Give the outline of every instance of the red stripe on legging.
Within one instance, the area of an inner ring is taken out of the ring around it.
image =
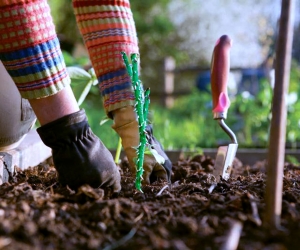
[[[73,0],[73,5],[75,8],[82,7],[101,5],[110,5],[119,6],[130,7],[129,1],[117,0],[108,0],[98,1],[94,0],[86,1],[75,1]],[[101,2],[101,4],[98,3]]]

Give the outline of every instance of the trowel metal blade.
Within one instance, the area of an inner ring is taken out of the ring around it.
[[[221,175],[223,179],[228,180],[230,176],[232,168],[233,161],[236,155],[238,144],[230,144],[227,146],[222,146],[218,148],[217,154],[215,162],[213,174],[216,178],[217,182],[221,181],[219,180]]]

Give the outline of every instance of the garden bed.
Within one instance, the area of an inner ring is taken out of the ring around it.
[[[260,161],[264,161],[268,156],[268,149],[264,148],[238,148],[237,150],[236,157],[245,165],[253,165]],[[185,159],[197,154],[203,154],[208,157],[215,158],[217,154],[217,148],[205,148],[198,150],[167,150],[165,151],[169,158],[172,162],[176,162],[179,160]],[[296,162],[294,163],[300,162],[300,150],[296,149],[286,148],[285,151],[285,160],[289,162]],[[111,149],[110,152],[114,155],[116,154],[116,150]],[[125,154],[122,150],[121,154],[121,158],[125,157]]]
[[[222,180],[210,194],[209,190],[215,178],[211,174],[214,162],[214,158],[202,155],[196,155],[189,158],[179,159],[173,163],[172,185],[159,181],[143,188],[143,194],[134,189],[134,178],[130,176],[126,160],[120,164],[122,176],[122,190],[118,196],[114,196],[109,189],[93,189],[88,186],[83,186],[76,192],[58,184],[55,170],[52,165],[50,160],[36,167],[24,171],[18,170],[10,179],[9,183],[4,183],[0,189],[0,215],[1,219],[0,228],[0,249],[106,249],[137,249],[141,250],[156,249],[226,249],[226,244],[238,242],[238,249],[293,249],[300,244],[299,232],[300,228],[300,193],[299,180],[300,168],[290,163],[285,164],[284,169],[282,221],[280,230],[272,229],[265,229],[262,225],[265,205],[264,196],[266,181],[264,160],[251,166],[243,164],[236,158],[232,177],[227,181]],[[231,234],[232,229],[236,229],[237,234]]]

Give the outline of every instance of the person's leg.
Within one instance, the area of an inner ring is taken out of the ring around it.
[[[94,0],[90,1],[80,0],[73,0],[74,11],[79,29],[81,33],[88,51],[92,65],[98,78],[100,91],[103,98],[104,107],[108,115],[112,118],[112,112],[123,107],[134,106],[135,100],[130,78],[124,65],[121,52],[125,52],[128,55],[139,52],[137,35],[131,10],[129,0],[124,0],[116,1],[112,0],[104,1]]]
[[[21,98],[20,94],[14,83],[12,79],[7,72],[0,60],[0,151],[6,151],[17,147],[21,142],[24,137],[30,130],[33,126],[36,120],[36,118],[28,101],[28,100]]]
[[[75,112],[80,111],[78,105],[70,86],[66,86],[63,90],[54,95],[49,96],[45,98],[35,99],[30,99],[29,101],[41,125],[44,125],[60,118],[64,116],[69,115]]]
[[[88,1],[82,0],[73,0],[74,9],[79,29],[83,37],[90,56],[91,61],[99,82],[100,91],[102,95],[104,103],[104,107],[108,116],[114,120],[113,129],[118,133],[122,140],[122,144],[130,164],[132,173],[135,174],[136,170],[135,160],[136,156],[136,152],[135,148],[139,145],[139,133],[138,124],[134,108],[135,100],[131,81],[123,61],[121,52],[125,52],[129,57],[130,54],[139,52],[137,35],[129,0],[122,0],[116,1],[112,0],[104,1],[92,0]],[[144,166],[144,182],[148,183],[159,178],[170,180],[171,170],[172,165],[170,161],[163,151],[162,147],[157,142],[153,136],[151,128],[144,133],[148,132],[148,136],[156,145],[152,145],[166,161],[162,164],[158,163],[154,157],[150,155],[145,155]]]
[[[0,74],[1,78],[0,83],[0,112],[2,119],[0,119],[0,150],[9,150],[18,146],[22,138],[27,134],[34,124],[37,117],[41,125],[43,125],[62,117],[73,113],[79,111],[79,108],[70,86],[66,86],[63,90],[54,95],[49,96],[45,98],[27,100],[21,97],[20,93],[12,79],[4,67],[0,60]]]
[[[59,181],[63,184],[75,188],[86,183],[94,187],[105,186],[112,186],[115,192],[120,190],[120,174],[114,162],[111,154],[99,139],[94,135],[89,126],[84,110],[79,109],[70,86],[70,82],[48,5],[46,0],[9,0],[0,2],[0,57],[6,69],[14,81],[22,97],[28,99],[42,126],[37,130],[43,142],[52,149],[53,161],[59,175]]]

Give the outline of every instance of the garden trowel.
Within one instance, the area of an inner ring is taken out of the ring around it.
[[[213,53],[211,65],[211,86],[213,105],[213,118],[218,121],[221,128],[228,134],[230,138],[232,143],[228,144],[228,146],[220,146],[218,149],[214,167],[213,175],[216,177],[216,181],[219,182],[220,178],[221,177],[226,180],[230,177],[232,166],[233,161],[235,157],[238,146],[237,140],[235,134],[231,130],[225,123],[224,121],[227,117],[227,111],[230,105],[230,101],[227,92],[227,85],[228,77],[230,69],[230,55],[231,39],[226,35],[222,35],[216,43]]]

